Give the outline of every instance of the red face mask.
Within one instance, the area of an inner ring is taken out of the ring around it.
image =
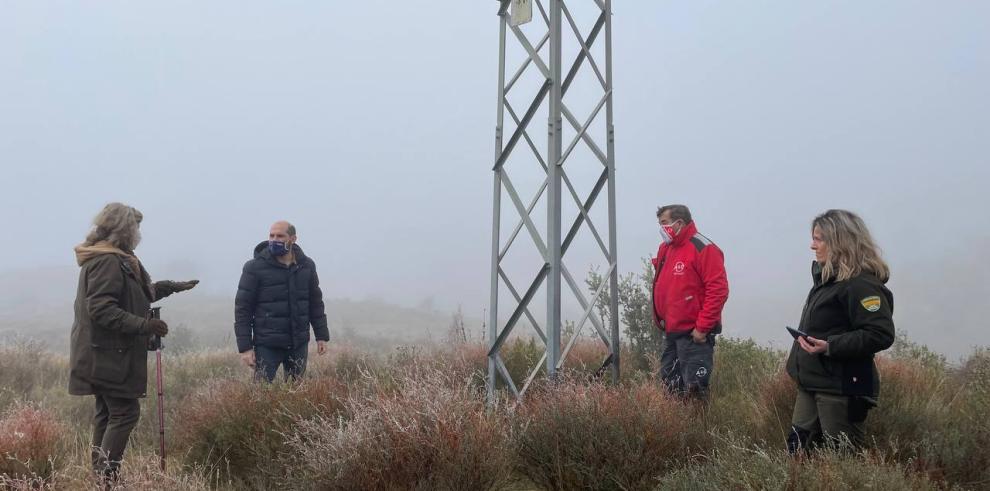
[[[672,224],[666,225],[661,225],[661,235],[663,242],[668,243],[672,243],[676,234],[675,230]]]

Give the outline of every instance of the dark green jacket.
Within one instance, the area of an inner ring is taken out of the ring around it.
[[[874,361],[874,354],[890,347],[895,339],[895,330],[892,318],[893,306],[893,295],[875,275],[866,272],[848,280],[821,282],[820,266],[815,262],[812,268],[814,283],[803,310],[800,329],[812,337],[826,340],[829,345],[827,353],[810,355],[794,342],[787,361],[787,372],[803,390],[843,395],[879,396],[879,377]]]
[[[166,296],[157,291],[161,285],[152,285],[146,271],[141,267],[136,271],[132,262],[117,254],[107,253],[87,259],[81,265],[74,310],[74,321],[71,332],[69,394],[88,395],[96,394],[125,398],[145,397],[147,390],[147,345],[149,337],[146,325],[150,304],[158,297]]]

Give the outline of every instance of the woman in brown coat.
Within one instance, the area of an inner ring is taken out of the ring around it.
[[[95,217],[93,227],[83,243],[75,248],[76,259],[81,268],[74,308],[74,321],[71,332],[69,394],[95,396],[94,432],[92,442],[92,464],[99,477],[112,481],[117,479],[121,460],[130,433],[138,421],[140,410],[138,399],[146,395],[147,381],[147,348],[151,335],[165,336],[169,330],[163,321],[148,317],[150,304],[173,293],[193,288],[199,281],[177,282],[167,281],[151,282],[149,275],[133,252],[140,240],[139,226],[143,216],[138,210],[120,203],[110,203]]]

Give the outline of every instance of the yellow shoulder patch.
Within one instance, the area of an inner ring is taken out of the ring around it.
[[[861,304],[867,311],[872,312],[876,312],[880,309],[881,305],[881,298],[878,296],[869,296],[861,300]]]

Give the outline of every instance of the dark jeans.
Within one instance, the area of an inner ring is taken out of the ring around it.
[[[95,395],[94,429],[92,443],[92,463],[94,471],[101,476],[115,477],[119,470],[123,454],[131,432],[138,422],[140,415],[140,405],[138,399],[131,399],[119,398],[101,395]]]
[[[305,373],[308,350],[308,345],[290,349],[255,346],[256,363],[255,380],[265,379],[269,382],[273,381],[280,365],[284,366],[284,379],[297,380]]]
[[[695,343],[690,333],[674,333],[666,336],[664,349],[661,356],[661,380],[670,392],[680,395],[685,395],[707,401],[710,380],[713,368],[713,360],[715,341],[715,334],[709,334],[704,343]]]

